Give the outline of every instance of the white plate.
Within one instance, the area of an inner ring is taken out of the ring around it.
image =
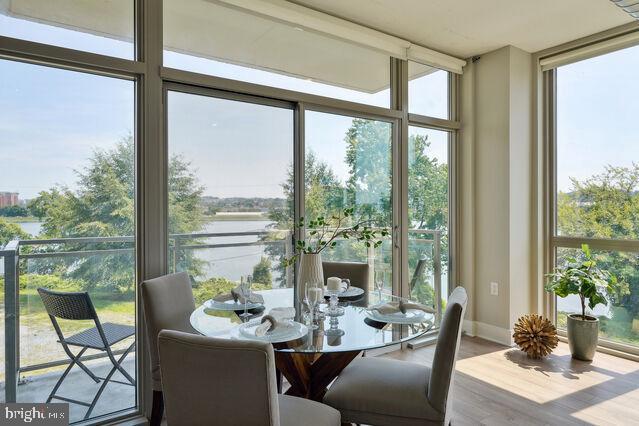
[[[426,313],[423,311],[414,309],[410,309],[404,314],[400,312],[395,313],[391,314],[382,314],[375,310],[369,308],[366,312],[367,317],[375,321],[382,322],[398,324],[412,324],[426,322]]]
[[[350,286],[348,289],[340,291],[338,294],[338,298],[349,298],[358,297],[364,294],[364,290],[361,288],[353,286]],[[327,298],[331,297],[330,296],[330,291],[326,288],[328,287],[324,287],[324,296]]]
[[[308,327],[302,323],[291,321],[280,324],[275,330],[268,332],[263,336],[255,336],[255,330],[261,323],[261,317],[260,319],[252,320],[237,327],[238,337],[245,339],[258,340],[273,343],[285,342],[301,338],[308,334]]]
[[[208,299],[204,304],[205,308],[216,310],[222,310],[235,311],[244,310],[244,303],[234,302],[234,300],[230,300],[223,302],[216,301],[212,299]],[[247,303],[247,310],[255,309],[263,305],[262,304],[256,303]]]

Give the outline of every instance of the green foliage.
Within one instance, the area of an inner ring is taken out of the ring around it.
[[[306,216],[314,218],[330,218],[342,212],[344,208],[352,208],[355,215],[370,221],[368,225],[383,227],[391,223],[391,130],[387,123],[369,120],[354,119],[345,137],[347,148],[345,160],[349,170],[349,177],[343,185],[328,164],[319,160],[314,152],[308,150],[305,161],[305,202]],[[436,230],[442,231],[442,262],[447,263],[448,197],[448,166],[427,154],[430,144],[425,135],[412,135],[409,142],[409,220],[413,228]],[[282,187],[287,196],[286,208],[273,209],[268,213],[278,229],[293,228],[294,177],[292,166]],[[366,257],[366,244],[351,241],[340,241],[325,255],[326,259],[358,261]],[[433,252],[430,243],[420,243],[410,250],[409,267],[413,271],[422,255]],[[282,260],[285,255],[282,245],[270,245],[266,251],[273,259]],[[385,250],[375,261],[382,266],[390,263],[390,250]],[[279,266],[281,277],[285,276],[283,266]],[[427,286],[420,276],[420,287]]]
[[[135,149],[132,137],[126,137],[109,150],[96,150],[85,168],[76,172],[78,177],[77,190],[62,186],[43,191],[28,205],[31,213],[43,219],[42,236],[46,238],[89,237],[110,237],[133,236],[135,232]],[[64,251],[79,251],[113,249],[121,249],[118,253],[98,256],[53,258],[47,261],[34,262],[35,272],[57,274],[64,278],[81,281],[85,290],[98,290],[120,294],[131,294],[134,289],[134,246],[132,242],[65,243]],[[200,230],[202,226],[202,210],[199,202],[202,190],[189,164],[175,155],[169,162],[169,207],[171,211],[169,229],[170,233],[187,233]],[[179,259],[186,264],[191,272],[197,274],[197,261],[190,262],[190,253]],[[59,246],[41,248],[45,251],[59,251]]]
[[[562,235],[617,239],[639,239],[639,164],[634,164],[630,167],[619,167],[607,166],[603,172],[582,181],[572,178],[572,189],[569,193],[559,192],[557,203],[558,230]],[[614,272],[628,286],[626,291],[614,293],[612,300],[613,305],[623,307],[632,318],[639,318],[639,254],[630,252],[610,251],[596,254],[598,264],[603,268]],[[565,261],[560,252],[559,263]]]
[[[391,220],[391,190],[392,186],[391,133],[392,126],[385,122],[357,119],[353,119],[352,124],[347,133],[345,139],[347,148],[345,161],[349,168],[349,177],[346,183],[347,207],[353,208],[360,217],[365,217],[373,223],[379,226],[387,225]]]
[[[409,219],[412,227],[419,229],[425,229],[447,231],[448,227],[448,164],[440,164],[436,158],[429,157],[427,153],[430,144],[426,135],[412,135],[409,141],[409,177],[408,184],[409,206]]]
[[[388,230],[384,228],[380,229],[376,229],[368,226],[369,220],[355,220],[353,217],[354,208],[346,208],[341,212],[328,218],[321,216],[307,221],[302,217],[296,225],[299,229],[305,229],[309,238],[297,240],[295,248],[296,253],[292,256],[283,260],[285,266],[290,266],[294,264],[300,254],[317,254],[326,249],[334,249],[337,245],[337,239],[352,240],[362,243],[368,248],[376,248],[382,245],[382,238],[389,235]]]
[[[582,244],[582,259],[569,258],[567,266],[560,268],[556,268],[554,272],[548,275],[549,281],[546,286],[546,291],[553,292],[560,297],[565,297],[571,294],[579,295],[582,309],[582,317],[585,321],[586,316],[585,311],[587,301],[589,308],[594,309],[597,304],[608,304],[608,295],[619,291],[620,285],[615,276],[606,270],[599,269],[596,262],[592,256],[588,245]]]
[[[22,230],[22,229],[18,224],[10,223],[0,218],[0,248],[4,247],[9,241],[16,239],[27,239],[31,237],[29,234]]]
[[[0,209],[0,216],[9,217],[25,217],[29,214],[28,210],[24,207],[17,205],[12,205],[14,206],[9,206],[1,208]]]
[[[253,271],[252,275],[253,283],[257,284],[257,283],[271,287],[272,285],[271,262],[267,257],[261,257],[260,261],[253,267]]]

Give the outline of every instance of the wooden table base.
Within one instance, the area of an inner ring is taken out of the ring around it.
[[[348,352],[320,353],[307,353],[275,352],[275,360],[277,369],[287,380],[291,386],[286,392],[287,395],[296,396],[321,402],[327,390],[327,386],[336,378],[349,363],[359,355],[361,351],[346,351]]]

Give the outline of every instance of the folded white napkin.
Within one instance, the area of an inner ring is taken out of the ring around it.
[[[433,313],[436,311],[434,309],[426,305],[421,304],[416,302],[412,302],[401,300],[397,301],[394,301],[372,307],[371,310],[374,310],[384,315],[399,313],[405,314],[407,310],[411,309],[420,310],[427,313]]]
[[[230,293],[218,295],[213,300],[223,303],[230,300],[233,300],[237,303],[245,304],[245,297],[241,293],[239,287],[236,287],[230,291]],[[254,303],[263,304],[264,300],[263,296],[252,291],[247,299],[248,303]]]
[[[279,325],[280,327],[285,320],[294,319],[296,311],[294,307],[278,307],[270,310],[268,314],[262,317],[261,324],[256,327],[255,334],[258,337],[264,336],[267,332],[275,330]]]

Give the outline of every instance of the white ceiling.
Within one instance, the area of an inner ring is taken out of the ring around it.
[[[609,0],[314,0],[288,0],[294,3],[305,6],[373,28],[448,54],[465,58],[491,51],[507,45],[512,45],[529,52],[535,52],[634,21],[632,18]]]

